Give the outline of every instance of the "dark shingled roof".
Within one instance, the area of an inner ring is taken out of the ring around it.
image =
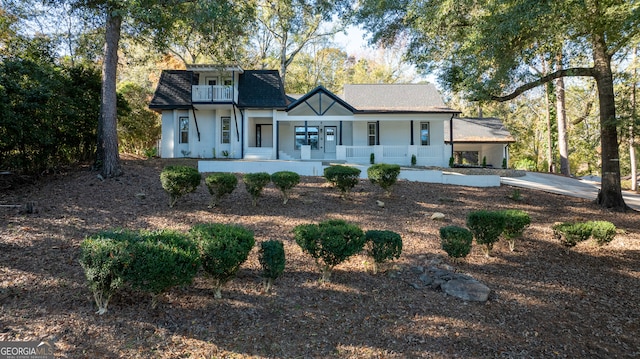
[[[192,100],[192,84],[197,84],[199,76],[191,71],[179,70],[163,70],[156,90],[148,108],[157,110],[168,109],[186,109],[191,108]]]
[[[238,88],[239,94],[238,107],[243,108],[277,108],[282,109],[287,107],[289,101],[284,92],[284,88],[281,79],[277,70],[247,70],[240,74]]]
[[[445,105],[438,91],[433,84],[427,83],[423,84],[345,84],[343,99],[360,112],[413,112],[436,113],[459,113],[459,111],[450,108]]]
[[[510,143],[515,142],[515,140],[499,118],[453,118],[453,125],[454,143]],[[449,143],[449,126],[445,124],[445,142]]]

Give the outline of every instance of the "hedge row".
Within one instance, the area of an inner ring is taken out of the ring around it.
[[[194,192],[201,183],[202,177],[198,170],[192,167],[184,166],[167,166],[162,171],[160,177],[162,186],[169,195],[170,199],[169,206],[173,207],[179,198],[188,193]],[[261,195],[264,188],[271,182],[282,192],[284,205],[288,201],[290,190],[296,186],[300,181],[300,177],[297,173],[288,171],[280,171],[270,175],[266,172],[250,173],[244,175],[243,180],[246,189],[252,199],[253,206],[257,206],[257,200]],[[212,197],[210,205],[212,207],[216,206],[222,197],[233,192],[236,189],[238,181],[236,176],[231,173],[216,172],[209,175],[205,178],[205,183]]]
[[[613,223],[606,221],[590,221],[586,222],[567,222],[555,224],[552,228],[555,238],[559,240],[564,245],[569,247],[574,246],[579,242],[593,238],[597,244],[601,246],[612,241],[616,234],[616,227]]]
[[[483,251],[487,257],[495,244],[502,236],[507,240],[511,251],[515,249],[515,240],[523,235],[523,231],[530,225],[530,216],[524,211],[509,209],[511,210],[493,211],[481,210],[468,213],[466,224],[468,229],[456,226],[448,226],[440,228],[441,246],[451,258],[460,258],[465,257],[470,253],[472,245],[473,238],[475,238],[477,244],[483,246]]]
[[[250,173],[243,175],[243,180],[246,189],[252,199],[252,203],[255,207],[264,188],[271,182],[281,191],[284,205],[288,202],[291,190],[300,182],[300,175],[290,171],[279,171],[270,175],[266,172]],[[173,207],[179,198],[188,193],[194,192],[201,183],[202,177],[198,170],[192,167],[184,166],[166,166],[160,176],[162,186],[170,197],[169,206]],[[341,191],[342,196],[346,197],[353,187],[359,182],[360,170],[349,166],[334,165],[324,169],[324,178]],[[237,186],[238,181],[236,176],[231,173],[218,172],[208,175],[205,179],[205,183],[212,197],[210,207],[216,206],[222,197],[233,192]],[[396,183],[400,170],[400,165],[377,164],[370,167],[367,172],[371,182],[380,186],[389,195],[391,191],[391,186]]]
[[[152,309],[157,305],[159,296],[173,287],[190,284],[201,268],[211,280],[215,298],[221,298],[221,290],[223,285],[234,278],[241,265],[245,262],[255,243],[253,232],[239,226],[214,223],[194,225],[187,233],[170,230],[146,231],[115,230],[105,231],[86,238],[81,245],[80,262],[98,308],[97,314],[105,314],[110,298],[119,290],[126,287],[152,294]],[[358,226],[339,220],[330,220],[316,224],[298,225],[293,231],[297,244],[314,258],[322,273],[322,280],[329,281],[332,268],[367,247],[367,253],[374,258],[376,271],[378,265],[401,255],[402,241],[398,234],[390,231],[362,231]],[[285,270],[285,255],[283,243],[274,239],[260,243],[258,259],[262,267],[263,290],[268,293],[273,283]]]

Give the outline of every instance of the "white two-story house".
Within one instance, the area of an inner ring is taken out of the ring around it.
[[[372,153],[376,162],[409,165],[413,156],[419,166],[447,166],[454,153],[453,118],[460,112],[446,106],[436,88],[431,84],[399,84],[345,85],[343,94],[337,95],[320,86],[300,96],[287,96],[277,70],[244,70],[238,67],[225,67],[206,65],[191,65],[185,70],[163,70],[156,92],[149,107],[162,115],[161,157],[223,158],[263,160],[304,160],[343,161],[351,163],[369,163]],[[501,155],[494,161],[501,164],[504,151],[493,151]]]

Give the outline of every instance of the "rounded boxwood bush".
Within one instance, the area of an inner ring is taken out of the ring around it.
[[[396,259],[400,257],[402,250],[402,238],[398,233],[386,230],[370,230],[365,233],[365,238],[368,255],[374,259],[373,273],[377,273],[380,264],[384,263],[390,260]]]
[[[333,166],[326,167],[323,172],[325,179],[336,187],[340,190],[343,197],[344,198],[359,181],[361,170],[353,167],[340,165],[331,165]]]
[[[369,167],[367,170],[368,177],[372,184],[376,184],[380,186],[389,196],[391,192],[391,187],[395,184],[400,173],[400,166],[396,164],[389,164],[381,163],[379,164],[375,164]]]
[[[216,206],[224,195],[231,194],[236,187],[238,182],[237,177],[232,173],[218,172],[208,175],[205,179],[205,183],[209,191],[212,196],[211,207]]]
[[[472,246],[473,234],[465,228],[454,226],[444,226],[446,227],[441,227],[439,231],[441,240],[441,248],[447,253],[449,257],[456,258],[461,258],[465,257],[470,253]]]
[[[243,176],[243,180],[245,184],[246,188],[252,199],[252,205],[255,206],[257,205],[257,200],[261,195],[264,188],[271,180],[271,176],[265,172],[260,172],[256,173],[248,173]]]
[[[515,210],[505,210],[501,212],[503,216],[505,221],[505,225],[504,230],[502,234],[507,240],[509,244],[510,250],[513,251],[515,247],[515,239],[521,237],[525,229],[530,225],[531,221],[530,216],[526,212],[519,210]]]
[[[472,233],[475,238],[477,243],[484,246],[483,249],[486,256],[489,256],[490,252],[493,247],[494,243],[498,241],[500,236],[503,232],[505,227],[505,219],[502,213],[495,211],[479,210],[468,213],[466,225]]]
[[[282,192],[283,198],[283,204],[287,203],[289,198],[289,194],[292,188],[294,188],[300,181],[300,175],[294,172],[288,171],[281,171],[271,174],[271,180],[278,189]]]
[[[222,286],[234,277],[242,264],[247,260],[249,254],[255,243],[253,232],[241,226],[213,223],[211,224],[199,224],[192,227],[190,233],[193,239],[199,246],[201,263],[204,270],[213,280],[214,284],[214,298],[221,298],[221,290]]]
[[[272,240],[261,242],[259,253],[259,261],[262,267],[262,275],[264,279],[263,284],[264,293],[269,293],[275,279],[281,276],[285,268],[285,253],[282,241]]]
[[[188,193],[195,192],[201,181],[201,175],[196,168],[186,166],[168,166],[163,169],[160,175],[161,184],[163,188],[170,196],[169,206],[173,207],[179,198]]]
[[[157,306],[159,296],[166,291],[175,286],[190,284],[195,276],[199,268],[199,255],[197,247],[186,234],[172,230],[147,231],[143,230],[130,240],[130,250],[131,262],[125,274],[126,281],[135,289],[150,293],[152,297],[152,309]]]
[[[79,261],[83,269],[90,289],[93,294],[98,309],[97,313],[101,315],[106,313],[109,302],[113,294],[125,284],[124,276],[126,268],[130,266],[129,244],[130,238],[136,235],[127,232],[106,231],[86,238],[81,244]]]
[[[322,273],[322,281],[330,281],[331,274],[334,267],[343,262],[355,254],[359,253],[363,249],[365,242],[364,232],[355,224],[350,224],[342,220],[329,220],[314,224],[304,224],[296,226],[293,230],[296,243],[300,246],[302,250],[313,257],[317,266]]]

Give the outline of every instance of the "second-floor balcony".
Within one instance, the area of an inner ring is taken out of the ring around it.
[[[235,99],[235,92],[233,86],[209,85],[192,85],[192,102],[229,102]]]

